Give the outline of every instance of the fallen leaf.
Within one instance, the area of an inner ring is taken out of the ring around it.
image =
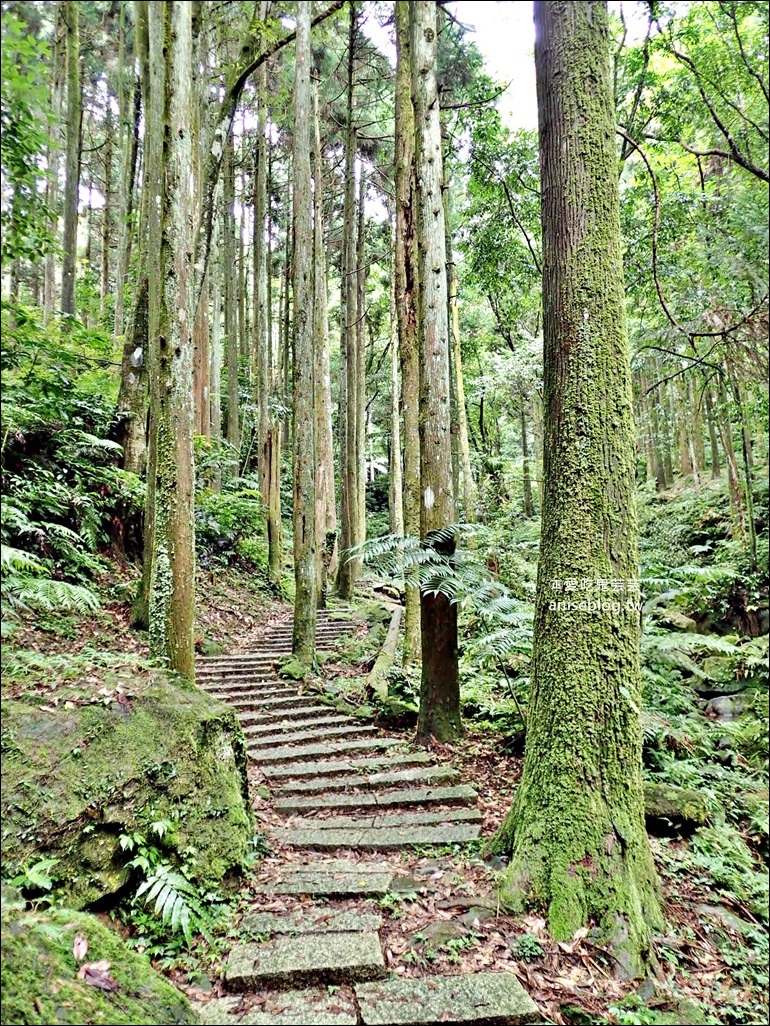
[[[74,939],[72,953],[77,962],[82,962],[86,955],[88,950],[88,942],[82,933],[78,933]]]
[[[82,980],[89,985],[105,991],[118,991],[119,985],[115,979],[109,974],[110,962],[106,961],[100,961],[100,962],[85,964],[81,966],[78,972],[78,978]]]

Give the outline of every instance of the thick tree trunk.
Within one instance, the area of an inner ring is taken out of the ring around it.
[[[337,589],[341,598],[352,599],[361,561],[348,558],[348,550],[356,544],[357,530],[358,465],[356,457],[357,427],[357,351],[356,336],[357,290],[355,218],[356,194],[355,168],[356,134],[353,118],[355,38],[356,28],[356,3],[350,3],[348,62],[347,128],[345,147],[345,188],[343,218],[341,302],[340,306],[341,330],[340,348],[343,354],[344,386],[340,390],[340,449],[344,453],[341,459],[341,514],[340,559]]]
[[[191,194],[193,133],[192,128],[192,6],[178,0],[170,3],[151,3],[151,12],[159,8],[150,25],[150,39],[162,23],[165,82],[163,109],[163,156],[160,201],[160,277],[150,276],[151,343],[158,353],[152,364],[159,378],[152,397],[158,401],[154,422],[155,472],[153,537],[149,621],[150,655],[186,678],[194,679],[194,651],[193,638],[195,582],[192,362],[193,294],[194,281]]]
[[[634,494],[635,442],[623,280],[607,8],[601,0],[580,3],[535,1],[536,59],[542,184],[544,337],[545,477],[532,673],[523,777],[511,811],[498,836],[512,854],[501,891],[506,902],[517,906],[533,899],[546,905],[551,933],[564,942],[592,918],[600,926],[624,974],[638,974],[648,954],[650,934],[662,928],[654,866],[645,829],[641,755],[640,616],[634,599],[614,605],[601,583],[638,578],[637,529]],[[558,587],[569,577],[583,582],[578,599],[601,607],[589,611],[572,608],[575,592],[561,597]]]
[[[420,536],[420,447],[419,424],[419,345],[417,333],[417,265],[414,154],[414,115],[411,93],[411,50],[408,0],[397,0],[395,13],[397,54],[395,108],[396,130],[395,153],[395,283],[404,434],[403,499],[403,522],[405,535],[413,537]],[[421,656],[420,611],[419,585],[406,583],[403,662],[407,665],[419,661]]]
[[[440,117],[436,76],[436,4],[430,0],[417,0],[410,5],[412,76],[412,100],[414,109],[417,230],[419,268],[418,331],[420,355],[420,473],[422,538],[449,555],[453,544],[438,545],[430,535],[453,524],[455,516],[452,470],[450,391],[450,347],[448,317],[445,230],[442,191],[443,174]],[[457,639],[457,607],[444,594],[421,595],[422,671],[417,737],[449,740],[461,734]]]
[[[149,356],[148,321],[150,234],[157,226],[157,218],[150,219],[150,200],[160,174],[158,162],[160,158],[153,150],[151,112],[149,104],[150,88],[148,2],[138,2],[135,6],[135,36],[141,86],[135,94],[143,97],[145,129],[144,152],[144,179],[139,207],[138,252],[135,287],[130,316],[123,339],[120,389],[117,406],[118,431],[117,440],[123,447],[123,468],[137,474],[143,473],[147,450],[147,407],[148,385],[147,371]],[[117,289],[121,292],[123,272],[119,261]],[[134,126],[138,126],[139,114],[135,111]],[[135,152],[132,157],[134,170],[137,158]],[[149,587],[149,577],[144,584]],[[122,247],[127,244],[124,236]],[[133,178],[133,170],[127,172]],[[131,231],[126,224],[125,232]]]
[[[404,536],[402,459],[399,375],[398,336],[398,320],[396,310],[396,276],[394,272],[392,288],[390,292],[391,382],[390,433],[389,458],[389,530],[392,535]]]
[[[356,478],[356,514],[354,544],[359,545],[366,540],[366,493],[367,475],[366,452],[367,427],[366,392],[366,284],[367,272],[365,254],[366,231],[365,206],[367,179],[362,167],[360,175],[359,186],[356,246],[356,304],[355,327],[356,363],[356,404],[355,425],[356,429],[355,448]]]
[[[337,543],[330,364],[327,303],[326,255],[324,246],[323,183],[324,160],[321,144],[318,99],[318,80],[314,85],[315,160],[314,171],[314,248],[313,345],[315,360],[315,422],[316,460],[316,571],[318,608],[325,608],[328,584],[336,571]]]
[[[293,415],[294,507],[293,511],[295,588],[293,639],[293,655],[306,666],[312,663],[315,651],[316,613],[316,588],[315,429],[313,333],[313,270],[312,193],[310,156],[312,146],[310,65],[311,61],[310,0],[298,0],[294,93],[293,158],[293,223],[294,243],[293,266]]]
[[[79,39],[79,4],[73,0],[66,0],[61,11],[66,28],[66,71],[67,93],[65,136],[66,140],[65,163],[63,246],[62,265],[61,312],[64,316],[75,316],[75,289],[77,250],[78,199],[80,171],[80,148],[81,98]]]
[[[230,476],[237,476],[239,468],[240,432],[239,399],[239,347],[237,323],[236,264],[234,193],[234,156],[232,136],[228,136],[226,144],[223,177],[224,227],[223,251],[224,263],[224,320],[226,341],[228,384],[226,435],[229,451],[228,463]]]

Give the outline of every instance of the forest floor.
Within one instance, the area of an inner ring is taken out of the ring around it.
[[[383,917],[382,944],[388,970],[401,978],[486,971],[513,972],[551,1023],[764,1023],[766,931],[747,908],[715,887],[707,872],[693,870],[687,839],[652,838],[663,890],[668,935],[656,939],[659,978],[641,983],[620,983],[613,975],[612,960],[586,929],[567,944],[551,941],[544,919],[535,913],[512,918],[497,908],[494,877],[503,864],[498,858],[482,858],[482,844],[411,850],[387,856],[402,873],[422,882],[414,891],[380,900],[378,911]],[[101,611],[88,617],[38,615],[17,632],[3,662],[3,697],[14,697],[22,693],[49,694],[55,705],[57,686],[73,684],[96,700],[149,675],[144,636],[131,630],[128,597],[135,583],[133,571],[123,567],[102,585],[106,598]],[[291,616],[287,606],[270,599],[249,574],[232,570],[201,574],[197,647],[202,651],[252,651],[272,625]],[[508,754],[498,732],[469,723],[462,745],[433,745],[436,762],[452,762],[479,794],[484,839],[491,837],[508,808],[521,770],[521,753]],[[239,924],[255,904],[254,883],[268,879],[279,868],[308,856],[273,841],[262,859],[244,880],[227,926],[210,946],[201,941],[190,951],[158,962],[193,998],[205,1000],[220,992],[219,977],[228,948],[239,932]],[[321,671],[325,684],[345,682],[354,695],[375,655],[381,635],[373,631],[370,640],[362,636],[354,654],[325,661]],[[259,769],[251,768],[252,795],[260,831],[268,835],[277,818]],[[409,740],[409,730],[391,734]]]

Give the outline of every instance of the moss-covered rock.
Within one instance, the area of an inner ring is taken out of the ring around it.
[[[12,876],[42,857],[58,859],[52,871],[58,893],[72,906],[81,909],[118,892],[129,879],[120,835],[147,831],[152,823],[167,821],[161,844],[167,855],[184,861],[194,881],[214,884],[242,865],[253,838],[253,824],[247,798],[246,763],[242,732],[233,712],[198,689],[177,686],[159,678],[130,703],[46,709],[30,700],[2,703],[2,853],[5,876]]]
[[[709,818],[708,804],[703,796],[697,791],[657,782],[645,782],[645,815],[647,828],[650,833],[666,836],[673,834],[687,834],[706,824]]]
[[[2,1022],[19,1026],[114,1024],[197,1024],[199,1020],[186,998],[154,970],[147,958],[128,949],[120,937],[93,915],[59,908],[44,912],[26,911],[22,901],[7,900],[8,894],[4,891],[2,909]],[[99,980],[117,989],[105,990],[77,977],[80,965],[73,955],[74,940],[79,933],[89,944],[81,964],[108,963]]]

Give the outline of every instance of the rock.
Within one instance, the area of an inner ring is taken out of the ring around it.
[[[260,885],[255,889],[258,893],[281,894],[308,894],[326,897],[377,896],[387,893],[395,872],[388,866],[370,863],[356,863],[343,860],[329,860],[285,868],[274,881]]]
[[[398,769],[389,772],[359,773],[348,776],[333,776],[319,775],[313,779],[287,783],[274,788],[275,797],[281,797],[293,794],[325,792],[333,790],[380,789],[403,783],[427,784],[432,783],[455,783],[459,778],[459,772],[450,766],[425,767]]]
[[[283,762],[328,756],[345,755],[349,753],[375,749],[397,748],[404,743],[396,739],[366,738],[361,740],[357,739],[298,745],[285,745],[271,749],[265,748],[249,749],[249,756],[260,763],[270,763]],[[285,742],[286,738],[281,738],[281,742]]]
[[[712,698],[705,707],[705,713],[721,722],[733,722],[741,716],[749,704],[748,698],[742,694],[736,694],[731,696],[723,695]]]
[[[379,726],[395,730],[406,730],[416,725],[418,716],[418,709],[414,704],[389,696],[378,703],[375,722]]]
[[[468,804],[474,802],[478,795],[469,785],[456,785],[428,788],[402,789],[375,794],[331,795],[307,797],[303,796],[283,798],[275,802],[275,811],[284,814],[319,809],[337,809],[354,811],[359,808],[415,805],[433,803],[456,803]]]
[[[83,1024],[146,1024],[150,1026],[167,1026],[198,1023],[199,1019],[186,997],[154,970],[147,958],[130,950],[120,936],[92,915],[63,908],[51,908],[42,913],[4,904],[2,914],[2,1022],[42,1026],[53,1023],[68,1026]],[[115,990],[102,989],[78,978],[79,965],[72,953],[76,934],[82,934],[89,946],[82,964],[108,963],[99,978],[109,985],[117,985]]]
[[[383,954],[376,933],[353,933],[304,934],[299,936],[280,936],[261,944],[252,943],[240,944],[233,948],[228,957],[225,979],[228,989],[241,991],[273,986],[320,983],[329,984],[378,979],[386,975]]]
[[[659,618],[661,622],[681,631],[690,632],[697,632],[698,626],[695,620],[676,610],[670,609],[660,611]]]
[[[461,918],[462,923],[470,930],[477,931],[486,921],[495,918],[495,912],[487,907],[480,905],[475,905],[470,907],[467,911]]]
[[[705,904],[698,904],[698,911],[701,916],[715,920],[722,926],[727,928],[735,932],[746,933],[750,934],[758,928],[752,923],[742,919],[720,906]]]
[[[425,947],[436,948],[446,945],[448,941],[466,936],[468,931],[464,925],[454,920],[440,920],[428,924],[411,937],[413,941]]]
[[[126,883],[129,854],[120,850],[119,835],[147,830],[147,823],[164,820],[169,823],[161,844],[171,857],[183,849],[195,883],[220,883],[226,875],[244,864],[255,831],[248,801],[243,738],[234,713],[199,689],[175,686],[159,677],[133,700],[129,716],[95,703],[65,711],[42,712],[32,701],[6,701],[1,705],[5,733],[2,766],[3,861],[6,874],[14,876],[30,863],[45,858],[57,859],[52,871],[58,898],[79,909],[117,893]]]
[[[455,976],[433,976],[426,979],[393,980],[381,983],[357,984],[355,988],[364,1026],[431,1026],[438,1023],[458,1023],[509,1026],[543,1022],[539,1010],[512,973],[475,973]]]
[[[709,817],[708,805],[705,799],[699,792],[662,783],[645,782],[645,815],[648,832],[658,835],[666,836],[692,833],[695,829],[706,824]]]

